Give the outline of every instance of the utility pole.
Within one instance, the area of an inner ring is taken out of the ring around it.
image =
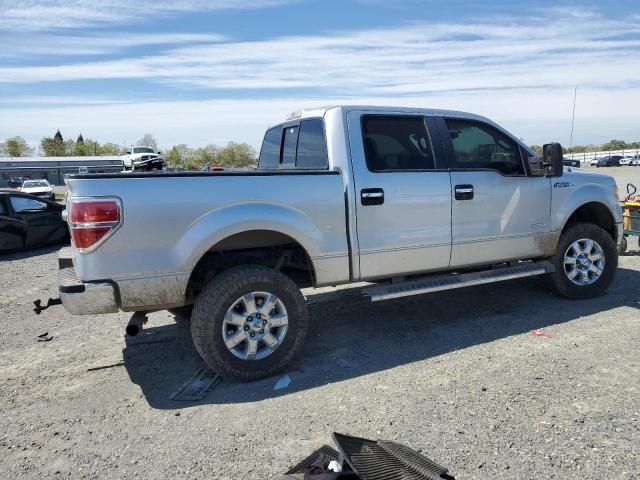
[[[575,115],[576,102],[577,92],[577,84],[574,89],[573,109],[572,116],[571,126],[570,143],[569,152],[570,154],[572,150],[573,138],[574,129]]]

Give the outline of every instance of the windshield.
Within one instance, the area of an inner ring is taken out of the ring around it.
[[[42,181],[25,181],[22,186],[24,188],[48,187],[50,186],[48,182],[44,180],[40,180]]]
[[[133,149],[133,153],[155,153],[153,149],[149,147],[134,147]]]

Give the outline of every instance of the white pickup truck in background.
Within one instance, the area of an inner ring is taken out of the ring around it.
[[[602,294],[612,281],[617,265],[617,244],[622,238],[622,219],[615,181],[610,176],[563,169],[560,145],[546,144],[541,158],[515,137],[485,117],[456,111],[358,106],[340,106],[306,111],[266,132],[256,172],[182,172],[76,175],[68,178],[67,206],[73,247],[60,251],[60,297],[66,309],[73,314],[99,314],[122,310],[135,312],[129,325],[131,334],[143,327],[146,312],[164,309],[193,310],[191,320],[192,336],[199,354],[215,372],[240,380],[251,380],[279,372],[302,350],[309,320],[301,287],[371,282],[363,291],[374,301],[543,274],[561,295],[578,300]]]
[[[166,162],[159,151],[156,153],[153,148],[144,146],[133,146],[128,148],[126,154],[122,156],[123,165],[125,170],[162,170]]]

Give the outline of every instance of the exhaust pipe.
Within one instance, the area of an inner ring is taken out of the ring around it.
[[[148,312],[139,311],[134,313],[128,323],[126,327],[126,334],[130,336],[135,336],[143,330],[143,326],[148,322],[147,314]]]

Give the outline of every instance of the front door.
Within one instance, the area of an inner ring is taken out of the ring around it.
[[[430,128],[432,120],[419,115],[371,114],[364,112],[350,112],[347,117],[356,196],[357,234],[361,279],[374,279],[449,268],[451,241],[451,191],[450,176],[445,164],[444,149],[436,128]]]
[[[452,192],[452,240],[451,267],[487,264],[511,260],[535,258],[545,253],[545,241],[550,231],[550,212],[551,184],[549,178],[528,176],[525,159],[519,144],[504,132],[491,125],[475,120],[446,118],[446,127],[440,131],[447,132],[450,139],[446,146],[450,157]]]

